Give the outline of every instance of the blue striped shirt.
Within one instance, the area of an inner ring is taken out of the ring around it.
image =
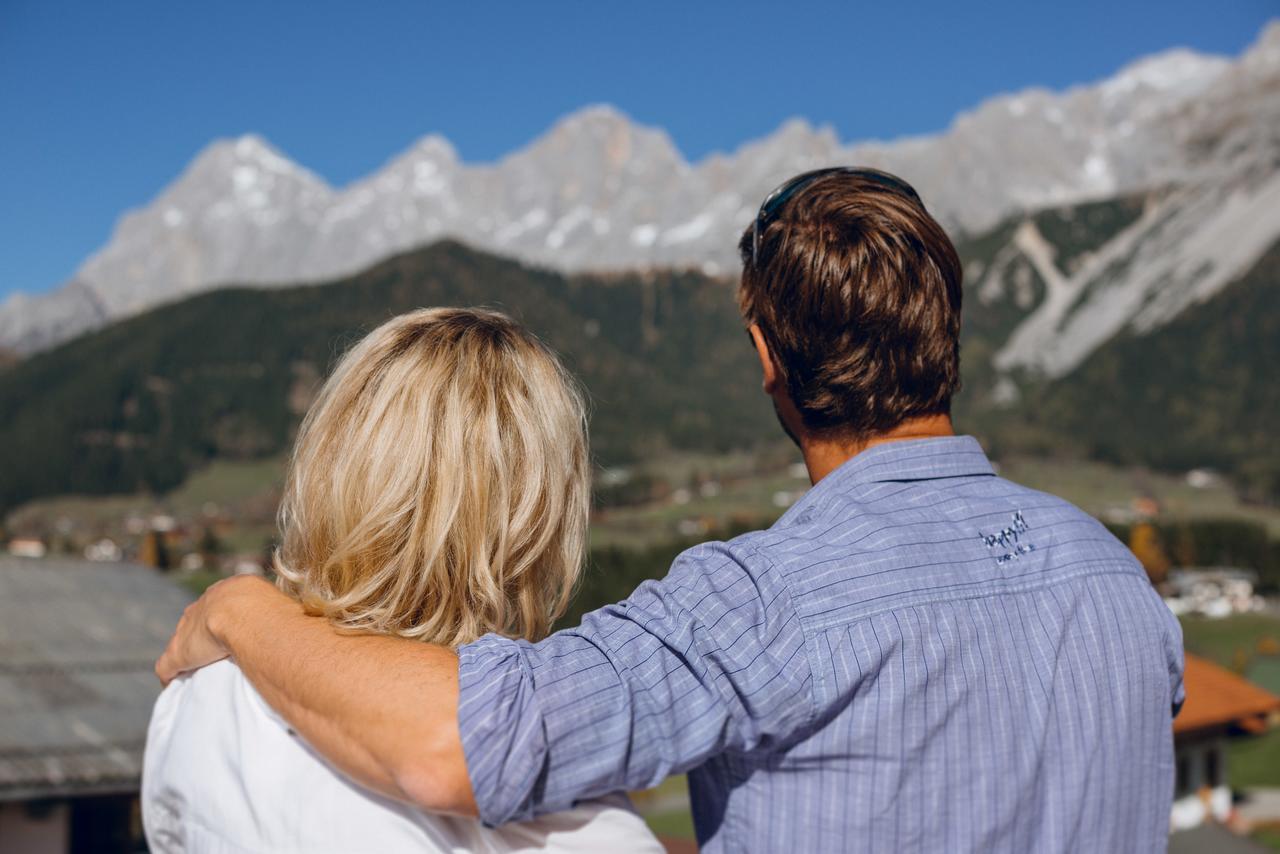
[[[770,529],[688,550],[661,581],[644,582],[628,600],[587,615],[580,626],[535,644],[489,636],[460,649],[459,725],[481,818],[494,824],[566,807],[584,797],[655,785],[670,774],[687,771],[697,836],[706,851],[1163,851],[1174,782],[1171,717],[1181,698],[1181,631],[1129,551],[1091,517],[1061,499],[1000,479],[973,438],[948,437],[887,443],[860,453],[818,483]]]

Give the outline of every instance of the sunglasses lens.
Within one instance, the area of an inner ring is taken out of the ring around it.
[[[921,198],[910,185],[892,175],[874,169],[851,167],[829,167],[800,174],[788,180],[768,194],[759,209],[752,227],[752,266],[758,267],[761,236],[778,211],[796,194],[818,179],[836,173],[845,173],[865,178],[897,193],[905,195],[919,203]]]
[[[847,167],[832,167],[800,174],[788,180],[768,194],[761,206],[753,223],[752,250],[752,267],[758,267],[760,236],[778,211],[800,190],[819,178],[832,173],[851,170]]]

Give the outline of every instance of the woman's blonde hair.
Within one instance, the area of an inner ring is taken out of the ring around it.
[[[456,647],[489,632],[535,640],[545,635],[569,601],[583,562],[590,491],[584,402],[575,382],[550,350],[507,316],[488,310],[428,309],[401,315],[375,329],[342,358],[303,421],[294,450],[280,513],[283,540],[274,562],[281,589],[341,628],[402,636]]]

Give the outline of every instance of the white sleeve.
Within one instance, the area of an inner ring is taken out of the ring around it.
[[[180,854],[187,850],[182,818],[185,811],[185,799],[169,778],[170,765],[166,760],[172,742],[173,726],[189,687],[190,676],[182,676],[170,683],[158,697],[153,709],[144,750],[140,798],[143,826],[149,850],[158,854]]]

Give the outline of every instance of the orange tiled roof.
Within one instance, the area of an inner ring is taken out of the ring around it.
[[[1232,672],[1198,656],[1186,654],[1184,679],[1186,700],[1180,713],[1173,721],[1174,734],[1182,734],[1203,728],[1232,724],[1248,730],[1259,730],[1265,727],[1265,719],[1268,714],[1280,710],[1280,698],[1257,686]]]

